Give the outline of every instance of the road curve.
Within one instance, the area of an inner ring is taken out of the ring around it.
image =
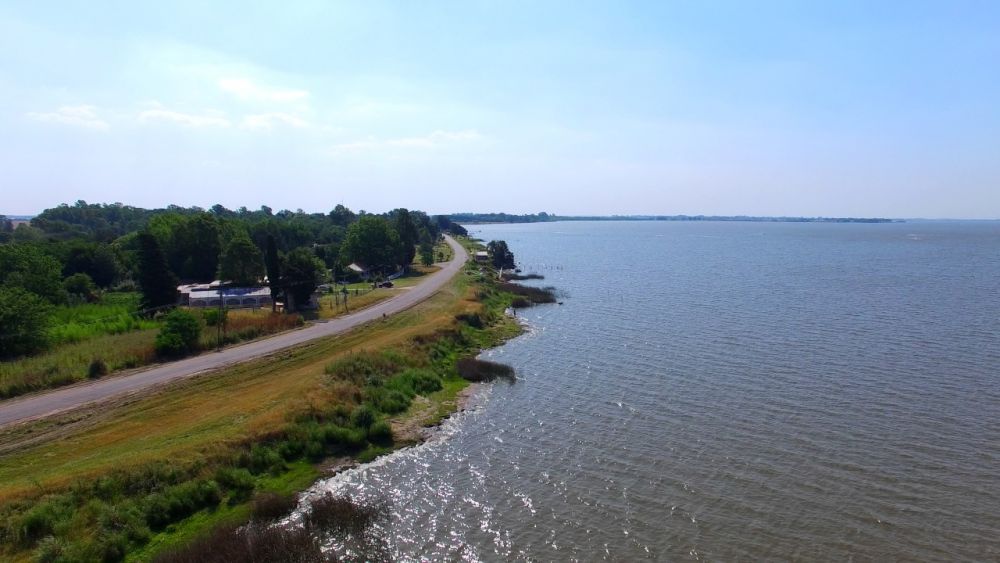
[[[219,352],[207,352],[197,356],[159,366],[130,375],[105,379],[61,388],[21,398],[0,402],[0,427],[39,418],[146,389],[169,382],[257,358],[316,339],[343,333],[370,321],[408,309],[436,293],[460,270],[469,257],[464,248],[447,235],[446,240],[455,253],[453,259],[424,281],[392,298],[355,313],[329,321],[312,324],[307,327],[224,349]]]

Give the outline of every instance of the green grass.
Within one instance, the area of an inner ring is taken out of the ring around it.
[[[119,406],[69,414],[0,431],[0,558],[25,559],[51,547],[38,539],[51,532],[62,547],[78,550],[104,550],[125,546],[133,560],[145,560],[168,547],[186,544],[222,523],[245,521],[248,515],[246,487],[219,472],[221,468],[253,475],[251,490],[286,494],[303,489],[319,475],[312,463],[324,457],[351,454],[363,462],[386,452],[394,446],[386,438],[386,423],[393,413],[439,420],[454,410],[457,393],[467,384],[456,379],[454,360],[499,337],[484,333],[509,331],[507,318],[483,306],[504,307],[503,296],[472,284],[466,276],[457,276],[450,286],[411,310],[332,339],[318,340],[295,349],[171,385],[168,391],[128,400]],[[30,512],[43,500],[55,508],[37,537],[13,543]],[[143,526],[151,508],[176,495],[197,499],[189,508],[171,509],[171,522],[160,517]],[[125,538],[116,532],[116,520],[102,517],[107,511],[141,515],[126,529],[139,531]],[[474,312],[497,322],[495,326],[477,330],[455,319]],[[190,496],[196,484],[219,491],[215,497]],[[422,394],[434,409],[411,411],[415,397]],[[363,404],[374,411],[368,418],[352,416]]]
[[[150,365],[158,360],[154,346],[160,323],[150,320],[137,321],[136,329],[119,333],[113,332],[115,324],[109,320],[103,323],[90,322],[84,319],[112,318],[100,315],[113,311],[120,311],[129,305],[120,302],[108,305],[82,305],[65,308],[56,313],[67,321],[65,335],[80,334],[78,342],[72,338],[40,354],[12,361],[0,363],[0,400],[39,390],[48,389],[83,381],[90,377],[90,364],[96,360],[103,362],[108,373]],[[302,326],[304,320],[298,315],[271,314],[268,310],[234,310],[229,312],[227,326],[222,341],[224,346],[280,332]],[[213,350],[219,342],[217,327],[203,326],[200,344],[202,350]]]
[[[147,544],[141,548],[129,554],[126,560],[132,562],[148,561],[163,551],[186,545],[206,535],[215,527],[226,524],[238,524],[244,522],[251,516],[251,500],[245,502],[234,504],[224,502],[213,508],[200,511],[180,522],[170,526],[164,531],[153,535]],[[313,464],[303,461],[288,464],[287,470],[276,476],[266,475],[257,478],[255,490],[259,492],[269,492],[285,495],[292,495],[307,488],[320,477],[320,473]]]
[[[63,344],[80,342],[110,334],[121,334],[134,331],[156,328],[158,323],[150,319],[140,318],[136,313],[139,302],[139,293],[107,293],[100,303],[87,303],[69,306],[62,306],[55,309],[52,316],[52,325],[49,332],[50,345],[56,346]]]

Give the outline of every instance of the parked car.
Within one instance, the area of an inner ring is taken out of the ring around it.
[[[392,281],[385,281],[380,284],[379,283],[379,287],[386,288],[390,288],[394,287],[394,285]]]

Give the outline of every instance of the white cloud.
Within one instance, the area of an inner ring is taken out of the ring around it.
[[[227,119],[218,115],[201,115],[185,113],[162,109],[152,109],[141,112],[138,116],[139,121],[144,123],[151,122],[169,122],[189,127],[227,127],[231,126],[231,122]]]
[[[309,92],[302,90],[271,88],[259,85],[248,79],[240,78],[227,78],[218,80],[219,88],[236,96],[241,99],[251,101],[292,102],[304,100],[309,96]]]
[[[438,130],[425,136],[390,139],[380,141],[373,138],[335,145],[332,150],[336,153],[354,152],[387,148],[405,148],[430,149],[477,141],[485,138],[475,130],[444,131]]]
[[[297,116],[287,113],[276,112],[272,113],[246,115],[241,122],[241,127],[245,129],[258,130],[269,130],[278,125],[282,125],[299,128],[308,127],[309,123]]]
[[[50,123],[56,123],[75,126],[104,131],[109,129],[110,125],[98,116],[96,109],[92,106],[88,105],[80,105],[76,106],[63,106],[52,112],[37,113],[33,112],[26,114],[28,118],[38,121]]]

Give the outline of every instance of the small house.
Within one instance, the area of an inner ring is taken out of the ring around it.
[[[486,251],[476,251],[474,257],[476,262],[483,263],[487,263],[490,261],[489,257],[489,253]]]

